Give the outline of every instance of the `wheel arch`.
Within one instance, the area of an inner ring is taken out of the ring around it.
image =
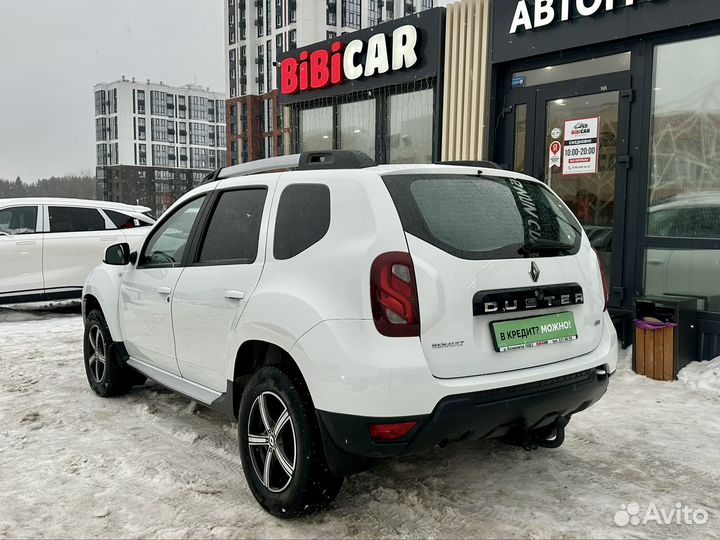
[[[266,366],[275,366],[283,369],[307,394],[312,404],[312,398],[306,381],[295,359],[282,347],[268,341],[254,339],[243,342],[235,356],[232,382],[233,386],[233,415],[237,420],[239,405],[243,390],[254,373],[260,368]]]
[[[119,315],[118,306],[121,275],[118,271],[112,272],[108,270],[107,265],[101,264],[89,276],[84,287],[82,295],[83,317],[85,318],[91,309],[99,309],[103,314],[114,342],[122,342],[123,338],[119,323]]]

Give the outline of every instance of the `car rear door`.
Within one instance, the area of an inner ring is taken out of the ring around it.
[[[40,295],[43,293],[42,258],[42,249],[43,243],[42,224],[43,216],[40,205],[17,205],[0,208],[0,276],[0,302],[7,301],[11,297],[16,298]]]
[[[384,177],[403,222],[417,280],[422,347],[432,373],[441,379],[497,373],[546,364],[588,353],[597,347],[601,339],[604,298],[597,258],[577,221],[558,198],[538,182],[467,174],[392,175]]]
[[[115,230],[107,230],[111,225],[97,208],[65,205],[46,205],[45,209],[48,225],[43,247],[43,273],[46,293],[74,291],[80,292],[90,272],[102,262],[105,250],[108,246],[123,241],[124,237]]]
[[[229,348],[241,315],[260,277],[265,259],[265,241],[267,234],[269,207],[271,200],[269,193],[274,187],[277,177],[259,176],[253,185],[216,191],[211,204],[211,211],[187,267],[179,278],[172,301],[172,315],[178,366],[184,378],[220,392],[225,391],[227,378],[226,367],[229,356],[236,356]]]

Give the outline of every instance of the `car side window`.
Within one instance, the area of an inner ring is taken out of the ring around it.
[[[258,249],[259,234],[267,192],[265,188],[246,189],[227,191],[221,194],[210,219],[206,232],[201,245],[200,254],[197,262],[201,264],[250,264],[256,261]]]
[[[284,189],[279,200],[275,228],[273,255],[276,260],[284,260],[289,259],[301,253],[322,239],[328,231],[330,222],[330,192],[327,186],[320,184],[296,184],[288,186]]]
[[[98,210],[93,208],[49,206],[49,228],[50,232],[76,232],[99,231],[106,229],[105,220]]]
[[[5,208],[0,210],[0,235],[12,235],[31,234],[36,232],[36,228],[38,208],[37,206],[22,206],[18,207]]]
[[[126,229],[151,225],[150,223],[117,211],[106,209],[102,209],[117,229]]]
[[[152,267],[174,267],[180,264],[186,250],[190,233],[205,199],[204,195],[187,203],[176,211],[158,228],[153,232],[148,241],[141,257],[139,266]]]

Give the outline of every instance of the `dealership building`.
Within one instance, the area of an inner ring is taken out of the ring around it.
[[[426,162],[489,159],[503,167],[530,174],[551,186],[580,219],[610,278],[610,309],[621,335],[629,340],[634,302],[639,297],[692,298],[697,306],[697,320],[687,331],[696,333],[698,358],[711,358],[720,354],[720,66],[720,1],[696,0],[465,0],[288,51],[277,57],[278,103],[288,128],[283,145],[286,153],[320,149],[359,149],[382,163]]]

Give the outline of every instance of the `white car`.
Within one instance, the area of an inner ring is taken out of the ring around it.
[[[154,221],[148,214],[150,208],[102,201],[54,198],[19,198],[15,199],[0,199],[0,300],[0,304],[79,298],[87,276],[102,259],[106,247],[119,242],[138,244]]]
[[[672,295],[695,297],[708,302],[714,297],[720,296],[720,256],[715,249],[697,249],[647,248],[645,289],[649,294],[665,296]],[[700,192],[698,193],[678,195],[649,208],[647,234],[654,237],[667,238],[703,239],[717,242],[720,238],[720,194],[716,192]],[[701,302],[700,308],[705,309]]]
[[[243,471],[254,497],[273,515],[288,518],[320,509],[336,497],[344,477],[387,457],[420,452],[458,439],[503,438],[527,447],[561,445],[569,418],[602,398],[617,362],[617,337],[606,308],[607,292],[597,257],[575,216],[547,186],[525,175],[483,167],[436,165],[375,166],[367,155],[330,150],[220,169],[214,179],[183,196],[162,216],[137,252],[122,244],[108,248],[105,262],[89,276],[83,294],[85,368],[90,386],[101,397],[121,394],[148,378],[237,419]],[[252,171],[286,169],[292,160],[297,170],[247,175]]]

